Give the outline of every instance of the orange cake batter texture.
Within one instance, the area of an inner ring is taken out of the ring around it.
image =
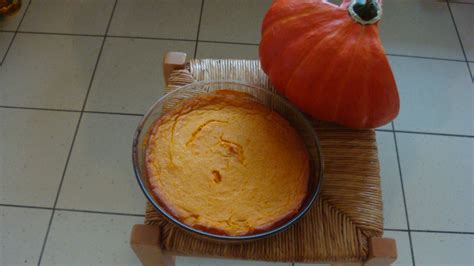
[[[294,128],[282,116],[257,102],[251,95],[228,90],[219,90],[186,101],[160,118],[154,125],[147,142],[146,153],[146,166],[150,184],[160,204],[176,218],[192,227],[209,232],[224,235],[249,235],[269,230],[293,217],[299,210],[307,193],[309,173],[309,158],[304,143]]]

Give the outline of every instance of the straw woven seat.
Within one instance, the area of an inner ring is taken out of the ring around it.
[[[156,260],[172,265],[173,260],[172,255],[183,255],[273,261],[298,262],[366,262],[371,258],[371,265],[388,265],[396,259],[395,240],[381,238],[383,234],[383,215],[378,156],[374,130],[369,129],[359,130],[345,128],[326,122],[312,121],[320,139],[325,166],[324,179],[319,198],[305,217],[285,231],[274,236],[257,241],[240,244],[230,244],[218,243],[193,236],[170,223],[156,212],[151,205],[147,203],[145,225],[136,225],[132,234],[132,246],[144,264],[156,264]],[[261,69],[258,61],[250,60],[193,60],[183,65],[183,55],[178,53],[166,55],[164,69],[168,91],[195,81],[225,79],[243,81],[272,90],[272,86]],[[150,251],[153,243],[160,250]]]

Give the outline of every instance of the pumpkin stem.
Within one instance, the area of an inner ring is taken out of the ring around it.
[[[377,0],[352,0],[350,5],[348,7],[348,11],[352,18],[356,21],[362,24],[372,24],[380,20],[382,13],[382,8]]]

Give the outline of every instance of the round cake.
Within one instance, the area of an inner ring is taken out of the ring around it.
[[[217,234],[234,236],[249,235],[269,230],[289,220],[298,212],[307,193],[309,174],[309,155],[303,142],[295,129],[280,115],[261,104],[249,94],[226,90],[220,90],[187,100],[160,118],[153,126],[146,144],[146,168],[150,184],[160,205],[176,218],[184,223],[197,229]]]

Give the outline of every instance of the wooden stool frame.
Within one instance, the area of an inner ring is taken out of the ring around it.
[[[187,254],[173,252],[162,249],[160,241],[161,237],[161,231],[159,226],[155,225],[148,225],[138,224],[133,226],[130,242],[132,248],[144,266],[149,266],[147,265],[171,266],[175,265],[175,256],[186,256]],[[370,266],[382,266],[391,265],[397,258],[396,240],[388,238],[373,237],[369,239],[368,247],[369,249],[367,260],[362,262],[329,262],[333,266],[367,265]],[[164,56],[163,65],[163,73],[166,86],[167,85],[171,74],[174,70],[184,69],[186,62],[186,54],[178,52],[169,52]]]

